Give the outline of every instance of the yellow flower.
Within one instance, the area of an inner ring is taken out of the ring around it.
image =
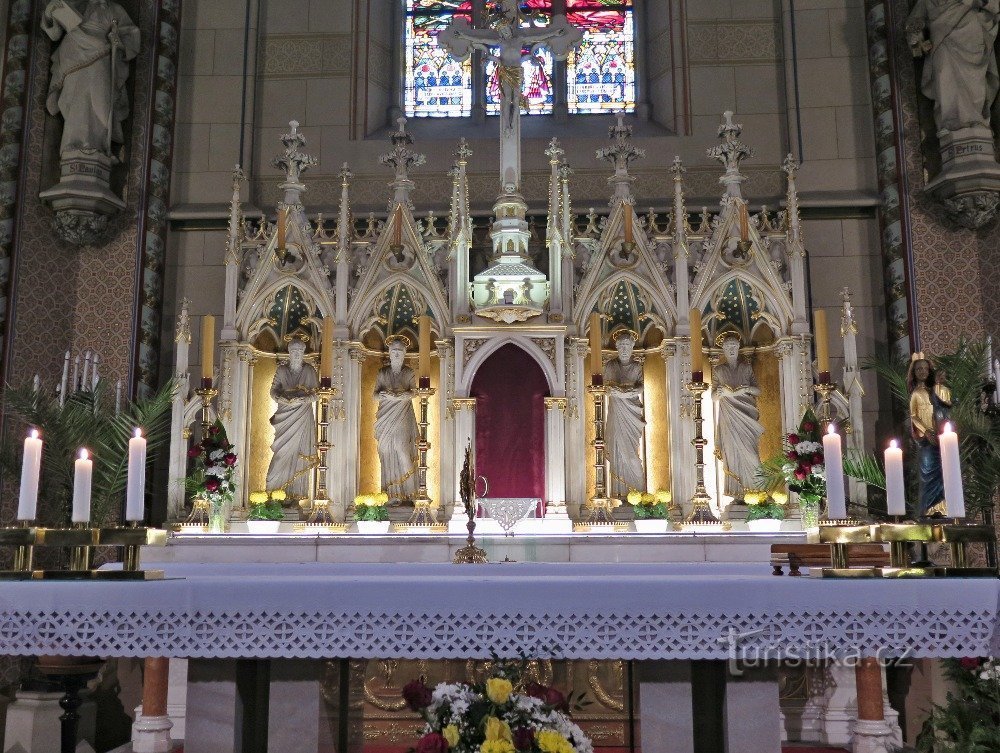
[[[382,506],[386,505],[389,501],[389,496],[386,492],[382,492],[376,495],[378,505]]]
[[[512,734],[508,723],[492,716],[486,718],[485,740],[500,740],[512,742]]]
[[[287,498],[287,494],[285,490],[279,489],[271,492],[271,499],[278,502],[283,501]]]
[[[788,503],[788,494],[784,492],[779,491],[771,492],[771,497],[776,504],[783,506]]]
[[[542,753],[571,753],[575,750],[566,738],[553,729],[544,729],[537,732],[535,740]]]
[[[453,748],[457,745],[460,736],[458,727],[454,724],[449,724],[442,729],[441,733],[447,742],[449,746]]]
[[[268,498],[267,492],[261,491],[258,491],[250,493],[249,498],[250,503],[256,505],[263,504],[267,502]]]
[[[654,496],[656,503],[660,504],[669,505],[672,500],[672,494],[670,491],[662,490],[658,490]]]
[[[653,494],[647,492],[643,492],[641,496],[641,501],[643,505],[651,506],[655,503],[655,498]]]
[[[503,678],[493,677],[486,680],[486,691],[487,695],[492,702],[496,704],[501,704],[506,703],[512,691],[512,683],[508,680]]]
[[[634,506],[641,504],[642,498],[642,493],[638,491],[634,490],[628,492],[627,497],[627,501],[629,505]]]
[[[515,753],[515,749],[512,742],[505,740],[488,740],[484,741],[480,748],[480,753]]]

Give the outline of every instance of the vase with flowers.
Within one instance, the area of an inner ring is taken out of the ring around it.
[[[532,682],[523,683],[517,665],[498,661],[487,680],[479,683],[442,683],[431,689],[420,679],[407,684],[402,693],[407,706],[425,720],[422,734],[415,747],[416,753],[593,753],[592,743],[568,715],[574,701],[555,689]]]
[[[355,497],[354,501],[355,519],[359,533],[372,534],[383,534],[388,533],[390,525],[388,512],[386,508],[389,498],[386,492],[372,494],[362,494]]]
[[[275,534],[279,532],[284,515],[281,503],[287,498],[286,492],[280,488],[271,492],[261,491],[252,492],[249,496],[250,507],[247,516],[246,523],[248,531],[255,534]]]
[[[785,514],[785,509],[788,499],[787,493],[776,490],[772,492],[753,490],[744,492],[744,501],[748,508],[746,522],[748,530],[755,532],[773,532],[780,531]]]
[[[813,528],[818,526],[821,504],[826,492],[824,454],[820,430],[820,423],[812,410],[808,409],[801,420],[797,431],[786,435],[782,453],[763,463],[759,472],[764,488],[774,491],[784,487],[798,495],[803,528]]]
[[[213,533],[222,533],[226,531],[235,491],[234,476],[238,459],[227,436],[224,426],[217,420],[205,433],[200,442],[192,445],[187,454],[192,463],[192,467],[185,484],[188,492],[196,499],[206,500],[209,508],[209,519],[208,532]]]
[[[671,492],[664,490],[659,490],[654,493],[632,490],[627,495],[626,500],[633,510],[634,516],[633,525],[638,533],[663,533],[667,531],[672,500]]]

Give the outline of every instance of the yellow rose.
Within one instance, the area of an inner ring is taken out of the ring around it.
[[[574,749],[567,739],[553,729],[545,729],[537,732],[535,740],[542,753],[570,753]]]
[[[480,753],[515,753],[515,749],[512,742],[505,740],[485,740],[480,748]]]
[[[441,733],[447,742],[449,746],[453,748],[457,745],[460,736],[458,727],[454,724],[449,724],[442,729]]]
[[[512,735],[508,723],[492,716],[486,719],[485,739],[489,741],[494,740],[512,741]]]
[[[642,499],[642,493],[638,491],[634,490],[628,492],[627,496],[627,500],[628,504],[634,507],[640,504]]]
[[[494,677],[488,679],[486,683],[486,691],[487,695],[492,702],[499,705],[507,702],[513,689],[512,684],[508,679]]]
[[[271,492],[271,499],[278,502],[283,501],[287,498],[287,494],[285,490],[279,489]]]
[[[261,491],[257,491],[253,492],[249,495],[249,502],[256,505],[266,503],[268,499],[268,493]]]

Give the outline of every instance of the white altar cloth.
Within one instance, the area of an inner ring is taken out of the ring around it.
[[[768,565],[686,564],[575,564],[529,563],[480,565],[339,563],[290,565],[168,564],[166,580],[158,582],[11,582],[0,584],[0,655],[34,654],[211,658],[486,658],[493,654],[578,659],[724,659],[738,656],[784,658],[869,655],[927,657],[997,655],[1000,581],[993,579],[880,580],[876,579],[825,580],[772,576]]]

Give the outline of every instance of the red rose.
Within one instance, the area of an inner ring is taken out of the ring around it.
[[[532,749],[535,735],[533,730],[529,727],[518,727],[512,731],[512,741],[516,750],[523,751],[529,751]]]
[[[801,481],[806,478],[807,474],[800,469],[797,469],[794,473],[796,479]]]
[[[237,456],[233,453],[229,453],[224,456],[223,460],[226,466],[232,467],[236,464],[237,460]]]
[[[188,457],[193,459],[198,457],[201,455],[202,449],[200,445],[193,445],[188,451]]]
[[[531,681],[525,687],[525,694],[527,695],[544,701],[547,689],[546,687],[534,681]]]
[[[812,473],[812,464],[808,463],[805,463],[800,466],[801,469],[807,476]]]
[[[788,440],[789,444],[794,445],[798,444],[801,441],[799,436],[793,433],[788,435]]]
[[[406,684],[400,693],[410,709],[415,712],[418,712],[430,705],[432,698],[432,691],[427,687],[422,678],[418,678]]]
[[[801,429],[807,432],[811,432],[815,430],[816,426],[813,422],[804,422]]]
[[[447,753],[448,747],[448,743],[442,735],[436,732],[430,732],[421,737],[418,741],[415,749],[417,753]]]
[[[964,657],[959,660],[960,665],[964,670],[971,671],[978,669],[982,663],[981,659],[973,657]]]
[[[815,464],[820,464],[823,462],[823,458],[822,453],[815,453],[812,457],[812,464],[817,465]]]
[[[226,439],[222,439],[219,444],[220,448],[223,449],[227,449],[230,447],[230,443]]]
[[[547,689],[544,701],[546,704],[557,710],[567,713],[569,712],[568,704],[564,695],[558,690],[552,687]]]
[[[220,430],[218,426],[212,426],[209,430],[209,434],[213,436],[217,435],[218,434]]]
[[[210,478],[205,481],[205,487],[208,492],[213,493],[217,491],[220,485],[219,481],[213,478]]]
[[[787,459],[794,462],[798,460],[798,456],[796,452],[794,451],[789,451],[786,455]]]

